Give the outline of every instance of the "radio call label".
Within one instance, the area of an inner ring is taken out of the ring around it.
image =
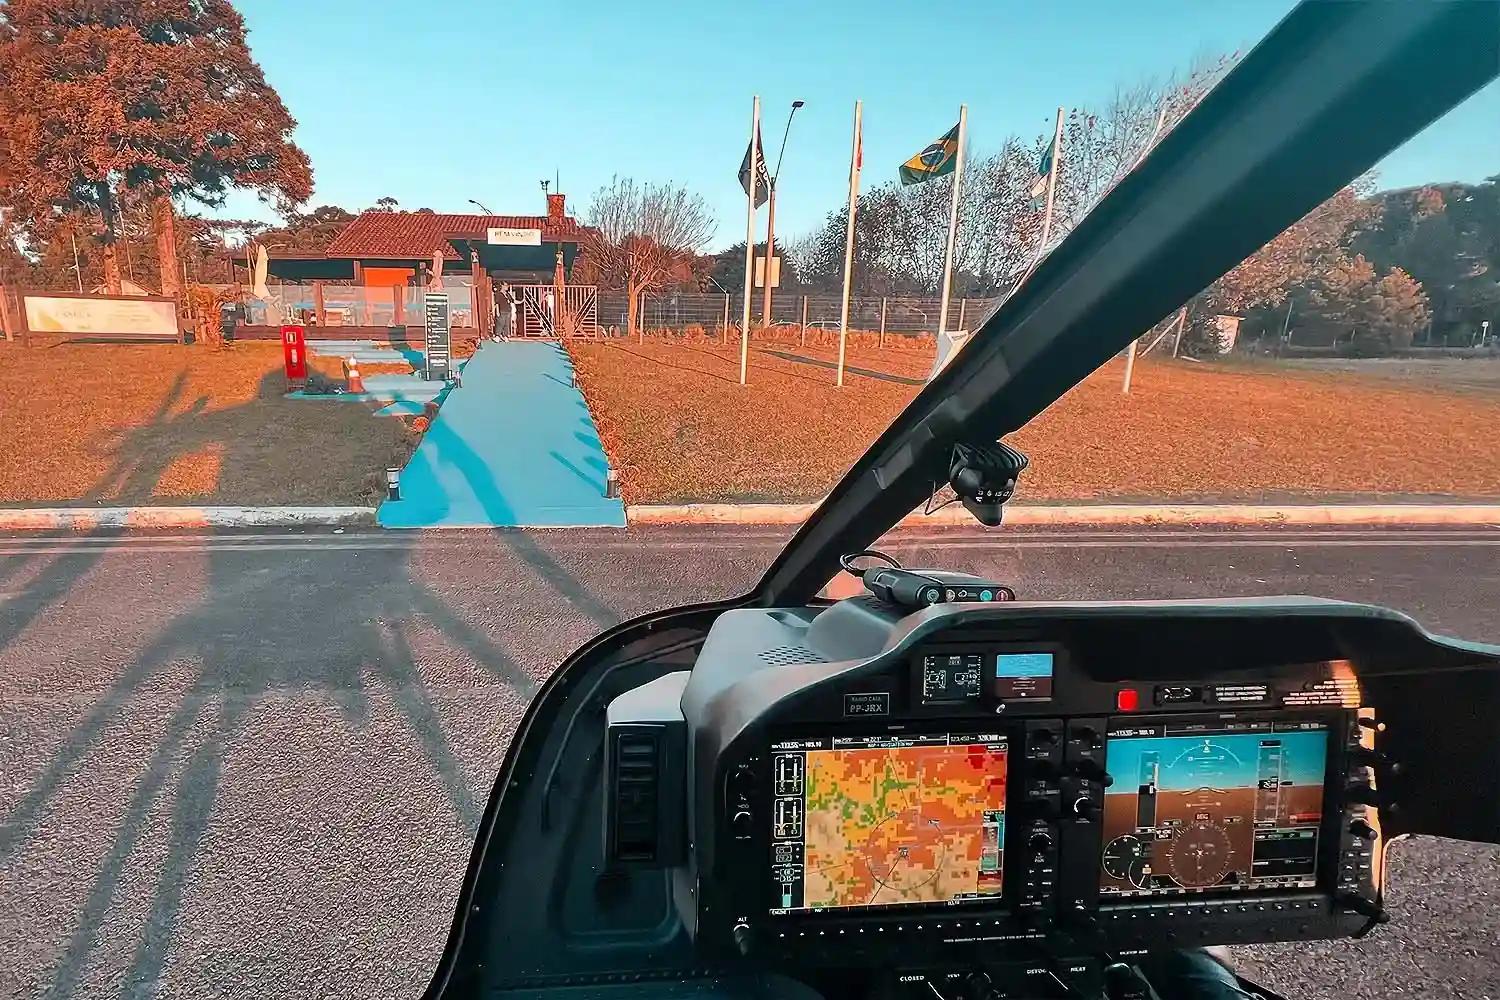
[[[890,714],[890,694],[886,692],[865,692],[861,693],[845,693],[844,698],[844,713],[845,717],[866,716],[882,716]]]

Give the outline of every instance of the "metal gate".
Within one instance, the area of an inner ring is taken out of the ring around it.
[[[554,339],[562,337],[599,337],[597,287],[588,285],[564,285],[561,310],[557,307],[555,286],[551,285],[521,285],[512,287],[519,298],[515,336]]]

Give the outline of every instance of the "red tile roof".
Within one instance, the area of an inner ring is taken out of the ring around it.
[[[418,259],[431,256],[434,249],[441,246],[446,259],[455,260],[461,259],[449,244],[449,240],[466,238],[483,242],[490,227],[533,228],[542,230],[542,242],[581,242],[586,231],[572,217],[550,222],[545,216],[513,216],[367,211],[356,218],[327,245],[325,252],[327,257],[361,258]]]

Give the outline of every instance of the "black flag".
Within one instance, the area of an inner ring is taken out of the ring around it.
[[[763,144],[759,142],[758,125],[756,140],[748,146],[739,170],[739,180],[743,189],[749,194],[751,181],[750,172],[752,149],[757,153],[757,172],[755,182],[755,205],[758,209],[769,200],[770,176],[766,161]]]

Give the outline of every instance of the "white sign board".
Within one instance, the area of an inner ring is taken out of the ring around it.
[[[487,231],[487,243],[493,245],[522,246],[541,246],[541,230],[534,228],[508,227],[489,227]]]
[[[765,256],[756,256],[755,260],[754,277],[754,287],[760,288],[765,286],[764,275]],[[776,288],[780,287],[781,264],[782,258],[778,255],[771,258],[771,287]]]
[[[118,298],[104,299],[81,297],[23,296],[28,329],[34,333],[54,333],[78,335],[105,334],[139,335],[145,337],[177,337],[179,328],[173,302]]]

